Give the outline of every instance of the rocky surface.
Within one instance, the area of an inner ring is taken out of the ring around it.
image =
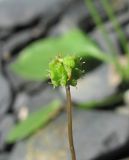
[[[0,160],[8,160],[9,156],[8,153],[3,153],[5,154],[0,154]]]
[[[102,157],[106,160],[106,155],[110,156],[108,158],[113,160],[116,155],[119,155],[120,151],[124,149],[128,140],[129,120],[128,116],[123,116],[109,112],[102,112],[94,111],[88,112],[83,110],[79,110],[75,109],[73,114],[74,116],[74,137],[76,153],[79,160],[87,160],[96,159]],[[64,160],[69,159],[68,146],[66,136],[67,136],[66,131],[66,115],[62,114],[45,128],[40,130],[38,133],[29,139],[16,145],[11,156],[8,160],[27,160],[27,157],[31,159],[41,160],[47,160],[45,159],[54,160],[52,159],[60,160],[60,159]],[[121,130],[120,128],[121,125]]]
[[[5,144],[6,137],[9,133],[10,130],[14,127],[15,121],[14,116],[10,115],[6,115],[3,119],[0,120],[0,151],[4,149],[6,147]]]
[[[55,19],[55,15],[59,15],[65,8],[66,10],[66,6],[70,5],[74,0],[48,0],[50,1],[42,0],[37,1],[33,0],[27,1],[27,2],[23,0],[18,1],[14,0],[10,1],[6,0],[7,1],[0,1],[0,19],[1,23],[0,27],[3,28],[11,28],[16,26],[20,26],[29,25],[35,20],[40,17],[46,17],[47,19],[51,19],[53,16]]]
[[[10,69],[9,61],[13,63],[13,61],[21,50],[35,40],[48,36],[55,36],[63,33],[78,26],[89,34],[98,44],[103,51],[109,53],[110,51],[108,46],[101,32],[96,27],[83,0],[37,0],[39,1],[31,0],[27,1],[23,0],[0,0],[0,69],[4,75],[0,74],[0,152],[0,160],[38,160],[69,159],[66,136],[66,125],[65,120],[66,116],[62,114],[45,128],[40,131],[32,137],[16,144],[13,149],[13,146],[7,147],[5,142],[5,138],[9,131],[13,127],[16,118],[18,121],[23,120],[32,112],[34,112],[54,99],[58,98],[64,100],[65,98],[61,92],[48,87],[46,82],[39,82],[29,81],[14,74]],[[113,111],[109,112],[92,111],[88,112],[74,109],[74,135],[77,154],[79,160],[92,160],[90,159],[99,160],[117,160],[128,155],[126,151],[128,150],[129,142],[128,136],[129,124],[128,115],[115,114]],[[90,72],[82,79],[79,81],[77,89],[71,89],[73,100],[78,103],[93,100],[100,100],[112,94],[116,93],[119,83],[119,78],[112,67],[107,65],[101,65]],[[128,9],[129,5],[129,0],[110,0],[110,2],[115,9],[115,12],[120,23],[127,37],[129,37],[129,15]],[[98,0],[94,0],[94,4],[104,20],[104,25],[114,47],[119,55],[123,50],[120,44],[118,37],[114,31],[112,23],[108,21],[108,20],[100,2]],[[128,96],[126,95],[125,103],[128,105]],[[126,107],[126,114],[128,110],[128,107]]]
[[[49,19],[54,16],[59,14],[63,12],[62,11],[66,12],[66,7],[70,6],[73,2],[73,6],[75,2],[79,3],[78,2],[77,0],[48,0],[50,1],[42,0],[37,1],[31,0],[27,2],[24,0],[17,1],[15,0],[10,1],[8,0],[1,0],[0,3],[0,20],[1,22],[0,27],[3,28],[12,28],[16,26],[23,26],[28,24],[29,26],[36,18],[40,18],[40,17]],[[117,3],[112,0],[110,0],[112,4],[117,11],[121,11],[121,10],[126,8],[127,6],[128,1],[126,0],[124,0],[124,3],[119,0],[117,0]],[[95,0],[94,1],[94,2],[96,6],[100,11],[101,14],[102,12],[103,8],[99,6],[102,4],[97,2],[99,1]],[[80,0],[81,3],[83,3],[83,0]]]
[[[96,29],[89,35],[93,37],[92,38],[97,44],[104,52],[106,54],[112,54],[111,46],[109,46],[109,45],[104,37],[103,33],[99,30],[97,29]],[[115,53],[120,54],[121,50],[120,49],[118,38],[117,39],[116,33],[110,31],[108,34],[108,36],[111,42],[111,44],[113,47],[113,53],[115,54],[117,54]]]
[[[29,80],[27,80],[27,79],[15,74],[10,68],[10,65],[9,64],[5,66],[5,71],[9,81],[10,82],[12,87],[15,91],[19,91],[20,89],[20,91],[24,90],[25,91],[30,92],[30,90],[34,90],[39,88],[43,88],[42,86],[46,85],[42,82]]]
[[[9,84],[6,79],[1,75],[3,74],[0,74],[0,118],[3,114],[4,116],[4,114],[9,108],[9,106],[11,102],[11,92]]]

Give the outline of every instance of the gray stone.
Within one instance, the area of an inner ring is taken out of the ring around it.
[[[109,45],[105,39],[103,34],[100,30],[96,29],[92,31],[90,35],[92,38],[97,44],[100,48],[102,50],[106,53],[109,54],[120,54],[121,52],[120,47],[118,43],[118,39],[116,35],[116,33],[109,31],[108,30],[108,35],[107,35],[110,41],[112,46],[113,46],[113,52],[111,52],[112,50],[111,51],[111,46],[109,46]]]
[[[17,91],[23,89],[24,91],[31,92],[31,90],[35,90],[35,89],[43,87],[42,86],[42,84],[43,82],[28,80],[24,78],[19,75],[15,74],[10,68],[10,64],[9,64],[5,66],[5,70],[9,80],[11,84],[13,89]]]
[[[100,157],[105,159],[108,154],[110,160],[118,154],[119,156],[120,149],[123,149],[125,147],[129,137],[128,138],[129,124],[129,120],[128,116],[123,116],[111,112],[95,111],[87,111],[75,109],[73,113],[73,120],[74,140],[77,157],[77,159],[82,160],[88,160],[95,159]],[[54,160],[66,160],[70,159],[68,151],[67,136],[66,131],[67,133],[66,124],[66,116],[64,113],[61,115],[47,126],[29,139],[18,143],[15,147],[11,156],[9,160],[29,160],[27,159],[36,160],[47,160],[45,159]]]
[[[33,112],[39,108],[37,107],[43,107],[41,106],[46,105],[50,103],[51,103],[51,101],[58,99],[58,100],[62,100],[60,95],[58,91],[58,90],[55,89],[49,86],[48,86],[42,90],[39,92],[38,92],[34,95],[30,97],[30,103],[28,104],[30,112]]]
[[[117,92],[116,91],[119,83],[119,80],[113,71],[113,69],[111,66],[103,64],[98,67],[91,72],[86,73],[86,75],[79,80],[78,81],[77,88],[75,87],[71,87],[72,100],[75,102],[79,103],[83,103],[94,100],[99,101],[100,101],[107,97],[112,95]],[[61,88],[62,93],[65,93],[65,91]]]
[[[10,103],[11,101],[11,92],[10,87],[6,79],[0,74],[0,118],[9,108]]]
[[[44,0],[40,0],[36,1],[32,0],[27,1],[23,0],[18,1],[16,0],[10,0],[12,1],[6,0],[1,0],[0,3],[0,23],[1,21],[0,27],[3,28],[7,28],[17,26],[23,26],[27,24],[29,24],[38,18],[43,17],[44,19],[47,18],[54,17],[52,16],[58,15],[63,11],[67,12],[67,9],[69,8],[64,8],[69,6],[73,3],[76,3],[77,0],[50,0],[48,1]],[[121,4],[121,0],[117,0],[117,3],[114,2],[114,0],[111,0],[112,5],[114,6],[115,10],[120,11],[126,8],[127,6],[127,0],[123,0]],[[99,10],[100,13],[103,13],[103,8],[101,4],[101,3],[96,0],[94,2]],[[82,2],[83,4],[83,0],[79,0]]]
[[[16,96],[16,100],[15,100],[13,108],[15,113],[16,113],[16,115],[19,120],[23,120],[31,113],[37,111],[42,107],[50,103],[54,100],[59,99],[57,100],[62,100],[62,99],[57,89],[54,89],[48,86],[47,87],[41,90],[42,91],[37,91],[36,93],[32,95],[28,94],[25,92],[21,92]]]
[[[74,0],[48,0],[50,1],[42,0],[37,0],[39,1],[31,0],[27,1],[23,0],[18,1],[16,0],[10,0],[12,1],[6,0],[7,1],[2,0],[4,1],[0,1],[0,23],[1,21],[0,27],[3,28],[7,28],[11,27],[28,25],[33,22],[37,19],[41,17],[43,17],[47,19],[51,17],[54,17],[60,14],[65,8],[65,7],[69,6],[71,2],[74,2]]]
[[[14,117],[11,115],[5,115],[7,116],[3,117],[4,118],[0,120],[0,150],[3,150],[5,147],[6,143],[4,142],[6,142],[6,138],[9,133],[10,130],[14,127],[15,121]]]
[[[0,160],[8,160],[9,159],[9,155],[7,153],[3,153],[1,154],[0,155]]]
[[[5,44],[3,48],[3,57],[5,53],[6,54],[10,54],[14,51],[20,49],[26,45],[26,44],[32,40],[33,40],[39,35],[41,35],[41,31],[43,32],[44,31],[43,28],[38,32],[37,29],[38,31],[38,26],[36,29],[36,26],[33,30],[33,28],[31,29],[27,29],[24,31],[22,31],[11,36],[12,37],[8,39]]]
[[[66,11],[62,16],[60,21],[58,22],[60,23],[58,23],[51,28],[50,27],[49,35],[59,35],[64,33],[75,27],[77,27],[81,21],[85,18],[88,18],[89,17],[89,13],[87,9],[86,10],[85,2],[81,0],[79,1],[77,1],[71,5],[71,7],[67,9],[67,13]]]
[[[90,22],[91,24],[92,18],[89,19],[89,17],[90,15],[86,5],[85,6],[85,2],[82,0],[81,0],[72,4],[70,8],[67,9],[67,13],[66,11],[62,16],[60,22],[55,25],[50,30],[49,34],[52,35],[56,35],[61,34],[68,31],[68,30],[73,29],[73,28],[79,26],[77,25],[81,25],[81,22],[83,22],[85,23],[85,27],[89,25]],[[128,4],[127,0],[122,1],[122,3],[120,0],[113,1],[115,0],[110,0],[110,2],[113,6],[114,10],[117,12],[119,12],[128,6]],[[95,0],[93,1],[95,5],[97,10],[99,11],[101,17],[102,16],[104,19],[106,16],[105,11],[103,9],[101,2]],[[121,15],[117,16],[118,22],[121,24],[128,20],[128,11],[126,11]],[[109,20],[108,22],[104,22],[104,26],[108,29],[108,32],[113,30],[113,26],[111,22]],[[112,37],[112,32],[110,36]],[[117,3],[115,2],[117,1]]]

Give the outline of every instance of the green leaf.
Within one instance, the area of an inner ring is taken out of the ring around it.
[[[77,106],[80,108],[85,109],[89,109],[96,108],[105,107],[106,106],[107,107],[111,105],[119,103],[123,98],[123,93],[117,93],[113,95],[112,95],[101,100],[92,100],[85,103],[79,103]]]
[[[58,100],[54,101],[50,104],[47,106],[45,106],[38,111],[34,113],[33,113],[24,121],[16,125],[11,131],[7,137],[6,141],[8,142],[6,143],[12,143],[14,142],[22,139],[25,138],[30,135],[39,128],[45,126],[51,118],[52,118],[58,113],[61,108],[61,104],[59,100],[57,101]]]
[[[38,41],[32,44],[28,47],[23,50],[15,62],[11,64],[11,67],[15,73],[16,73],[27,79],[34,80],[42,80],[46,79],[46,78],[48,67],[49,62],[57,55],[61,54],[62,56],[69,55],[82,56],[93,57],[107,62],[108,61],[113,61],[106,54],[102,53],[99,49],[84,33],[79,30],[76,29],[76,30],[69,32],[66,34],[62,36],[58,37],[51,37],[41,40]]]

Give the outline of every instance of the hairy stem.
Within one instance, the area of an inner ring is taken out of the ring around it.
[[[68,121],[67,119],[68,123],[68,134],[69,146],[72,160],[76,160],[76,156],[74,147],[73,138],[72,122],[72,107],[71,98],[70,87],[68,84],[66,87],[67,104],[67,115]]]

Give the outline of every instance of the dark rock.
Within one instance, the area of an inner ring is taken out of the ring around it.
[[[6,79],[0,74],[0,118],[9,108],[10,103],[11,101],[11,91],[8,83]]]
[[[109,159],[112,159],[117,156],[126,145],[129,139],[128,135],[129,127],[129,120],[128,116],[123,116],[110,112],[103,112],[93,111],[89,112],[83,110],[79,110],[75,109],[73,114],[74,116],[73,120],[74,124],[74,138],[75,146],[77,157],[77,159],[82,160],[88,160],[95,159],[100,157],[106,160],[106,156],[109,156]],[[66,135],[67,137],[66,130],[67,132],[66,125],[66,116],[67,115],[63,114],[52,122],[45,128],[40,131],[29,139],[16,145],[11,156],[9,160],[25,160],[33,157],[33,159],[40,160],[40,159],[45,160],[47,159],[52,160],[56,159],[57,160],[63,160],[70,159],[69,157],[67,140]],[[66,152],[67,149],[67,154]]]
[[[4,40],[10,36],[11,36],[12,32],[12,30],[10,29],[6,30],[8,29],[3,29],[1,30],[0,31],[0,40]]]
[[[98,101],[102,100],[107,97],[112,95],[115,93],[116,93],[119,82],[119,81],[113,72],[113,70],[111,66],[105,64],[98,67],[91,72],[86,73],[86,75],[79,80],[78,81],[77,88],[75,87],[71,87],[72,100],[75,102],[79,103],[83,103],[94,100]],[[65,92],[64,90],[63,94]]]
[[[15,100],[13,108],[15,113],[16,113],[17,118],[20,120],[21,120],[25,119],[28,115],[29,114],[32,112],[39,111],[37,110],[44,106],[50,103],[54,100],[58,99],[61,100],[61,98],[59,92],[57,90],[50,87],[47,87],[45,88],[40,91],[38,91],[32,95],[28,94],[25,92],[20,93],[16,96],[16,100]]]
[[[0,150],[3,150],[5,148],[6,144],[5,143],[6,137],[9,133],[9,131],[13,128],[15,123],[14,124],[15,120],[14,117],[11,115],[7,115],[2,119],[0,121]]]

